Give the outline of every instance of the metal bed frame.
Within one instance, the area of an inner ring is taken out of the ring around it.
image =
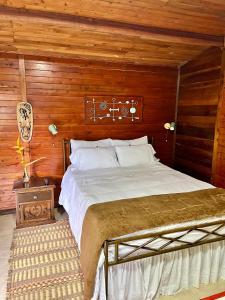
[[[224,220],[202,223],[198,225],[186,226],[170,230],[162,231],[155,233],[150,233],[127,237],[123,237],[109,240],[106,240],[103,245],[103,249],[105,258],[104,266],[105,276],[105,283],[106,299],[108,299],[108,273],[109,267],[120,264],[158,255],[180,250],[186,249],[206,244],[225,240],[225,233],[222,234],[218,231],[225,227],[225,217]],[[69,156],[71,152],[70,141],[68,140],[63,140],[63,148],[64,170],[65,172],[69,164]],[[185,241],[185,237],[193,231],[197,231],[205,235],[193,242]],[[166,242],[161,247],[157,248],[151,245],[152,242],[157,242],[157,240]],[[109,247],[114,247],[114,260],[109,260]],[[120,247],[124,247],[125,245],[130,251],[124,255],[120,255]],[[169,237],[168,235],[174,233],[181,233],[176,237]],[[140,244],[134,244],[142,239],[145,240]],[[213,230],[208,229],[209,226],[216,226]],[[151,137],[151,143],[154,141]],[[180,242],[180,246],[176,244]],[[132,244],[128,243],[132,242]]]

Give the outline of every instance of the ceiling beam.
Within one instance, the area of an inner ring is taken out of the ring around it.
[[[224,18],[225,4],[224,0],[166,0],[143,0],[139,1],[131,0],[100,0],[44,0],[0,0],[1,5],[14,8],[22,8],[30,10],[47,12],[60,13],[71,15],[88,17],[134,24],[141,24],[147,26],[154,26],[160,28],[165,28],[215,35],[225,35],[225,20]]]
[[[26,18],[39,20],[43,22],[49,23],[53,21],[62,24],[71,23],[75,24],[80,27],[88,29],[89,28],[95,29],[98,31],[117,34],[121,34],[127,36],[137,37],[141,37],[145,39],[168,42],[169,43],[185,44],[190,45],[206,46],[211,47],[211,46],[224,47],[224,37],[199,33],[169,29],[166,29],[142,25],[132,24],[122,22],[106,20],[66,14],[62,13],[58,13],[41,11],[30,10],[22,8],[13,8],[1,5],[0,6],[0,13],[1,17],[7,18],[11,18],[15,17],[16,19],[20,18],[24,20]]]

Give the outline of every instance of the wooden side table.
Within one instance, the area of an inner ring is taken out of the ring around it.
[[[55,222],[54,209],[54,191],[55,185],[50,181],[43,178],[37,177],[31,177],[29,183],[23,183],[22,180],[14,182],[13,190],[16,194],[16,228],[46,224],[50,223]]]

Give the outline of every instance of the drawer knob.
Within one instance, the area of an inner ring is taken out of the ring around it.
[[[36,196],[35,194],[33,197],[34,200],[37,200],[38,198],[37,194]]]

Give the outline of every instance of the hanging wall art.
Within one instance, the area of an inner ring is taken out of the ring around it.
[[[139,96],[89,96],[84,98],[85,114],[85,124],[118,124],[140,123],[142,120],[142,114],[143,98]]]
[[[33,128],[33,112],[31,104],[27,102],[21,102],[17,104],[17,119],[18,127],[21,139],[25,142],[29,142],[31,140]]]

